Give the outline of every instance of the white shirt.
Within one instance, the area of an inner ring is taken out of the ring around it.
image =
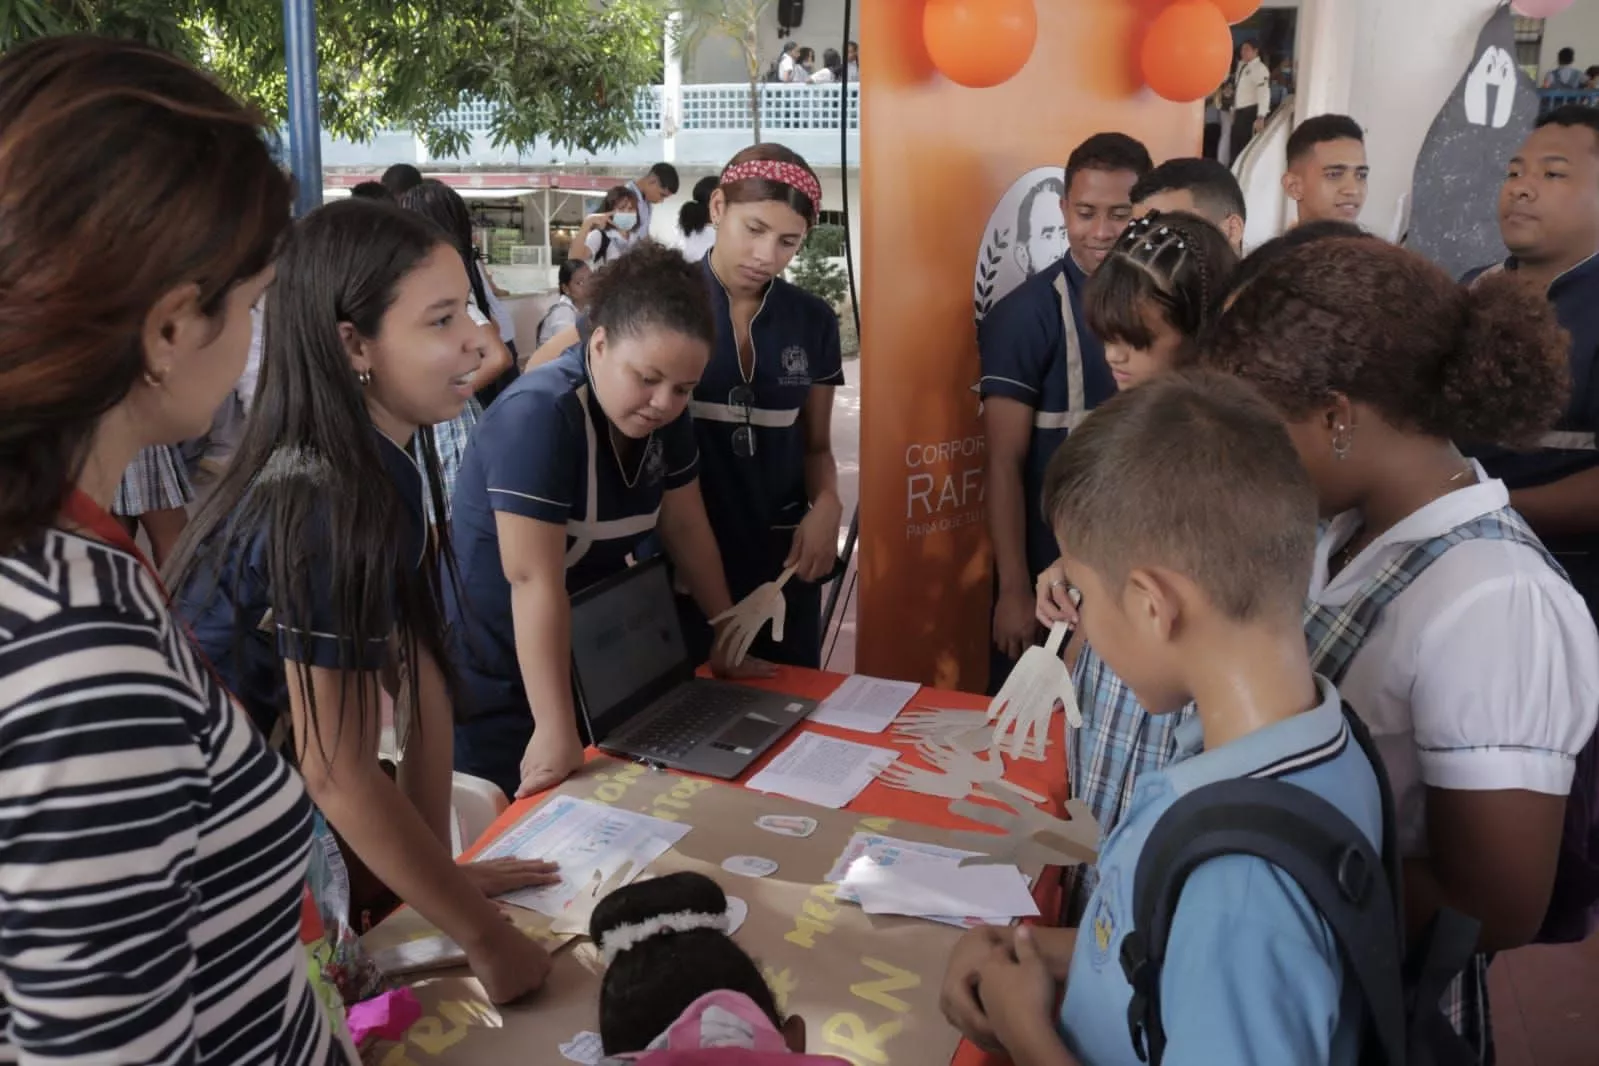
[[[690,262],[698,262],[706,256],[716,243],[717,231],[713,226],[707,225],[700,231],[686,237],[683,248],[683,256]]]
[[[590,231],[584,242],[591,254],[591,262],[596,269],[607,263],[612,262],[622,257],[630,246],[629,236],[613,229],[605,230],[595,229]],[[610,238],[602,259],[600,252],[602,240],[602,232],[608,232]]]
[[[476,265],[481,279],[488,304],[489,315],[497,326],[501,340],[506,344],[514,343],[516,335],[514,319],[499,296],[495,293],[492,280],[483,264],[479,261]]]
[[[1264,117],[1270,110],[1270,75],[1263,61],[1257,56],[1253,59],[1240,64],[1235,79],[1235,110],[1242,110],[1253,106],[1257,108],[1260,116]]]
[[[810,83],[817,84],[832,83],[836,81],[835,75],[831,69],[825,66],[820,68],[809,77]]]
[[[778,82],[787,83],[794,80],[793,74],[797,63],[790,54],[784,54],[780,59],[778,65]]]
[[[1426,855],[1425,786],[1457,790],[1525,790],[1564,796],[1573,782],[1574,758],[1593,733],[1599,716],[1599,635],[1580,595],[1530,547],[1509,542],[1481,539],[1452,546],[1387,607],[1352,660],[1338,689],[1371,729],[1392,782],[1402,854]],[[1502,481],[1488,479],[1478,466],[1479,483],[1448,494],[1409,516],[1366,548],[1328,583],[1328,558],[1358,531],[1360,516],[1351,511],[1334,518],[1318,544],[1310,598],[1326,606],[1346,605],[1363,584],[1413,546],[1507,505],[1509,495]]]

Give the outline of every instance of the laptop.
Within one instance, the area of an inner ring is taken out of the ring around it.
[[[667,565],[659,558],[632,567],[574,596],[570,607],[575,698],[590,742],[609,753],[683,771],[723,779],[734,779],[811,713],[816,702],[746,686],[695,677],[696,664],[690,661]]]

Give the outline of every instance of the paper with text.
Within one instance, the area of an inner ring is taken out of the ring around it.
[[[887,766],[900,757],[897,751],[810,733],[798,733],[788,747],[749,780],[746,786],[749,790],[783,795],[832,809],[842,808],[852,800]]]
[[[869,733],[882,733],[919,692],[921,686],[915,683],[880,679],[863,675],[852,675],[809,716],[810,720],[817,723]]]

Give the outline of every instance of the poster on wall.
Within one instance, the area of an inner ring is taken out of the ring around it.
[[[865,673],[981,692],[987,681],[992,564],[985,529],[985,441],[972,386],[978,376],[977,321],[1023,279],[1066,253],[1060,198],[1064,164],[1073,147],[1095,132],[1121,131],[1143,140],[1156,160],[1199,153],[1203,125],[1202,103],[1174,104],[1145,91],[1135,63],[1139,8],[1125,0],[1036,2],[1036,35],[1029,50],[1016,50],[1004,79],[957,71],[972,87],[940,74],[926,48],[921,0],[882,0],[861,8],[862,78],[862,290],[873,295],[863,308],[862,392],[860,585],[857,668]]]

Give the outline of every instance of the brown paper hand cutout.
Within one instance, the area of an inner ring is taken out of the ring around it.
[[[767,623],[771,622],[773,642],[782,643],[785,634],[786,602],[782,589],[797,571],[793,566],[784,570],[777,580],[763,584],[730,609],[710,620],[710,624],[715,626],[727,623],[717,637],[717,646],[726,645],[732,648],[731,664],[736,666],[744,662],[753,643]]]
[[[1056,818],[1040,810],[1006,783],[982,783],[977,788],[984,796],[1004,804],[1006,809],[1000,809],[963,798],[949,804],[951,813],[1004,830],[1008,834],[989,855],[973,856],[962,860],[960,865],[1013,864],[1037,863],[1064,867],[1096,862],[1100,828],[1084,802],[1070,799],[1066,806],[1071,821]]]

